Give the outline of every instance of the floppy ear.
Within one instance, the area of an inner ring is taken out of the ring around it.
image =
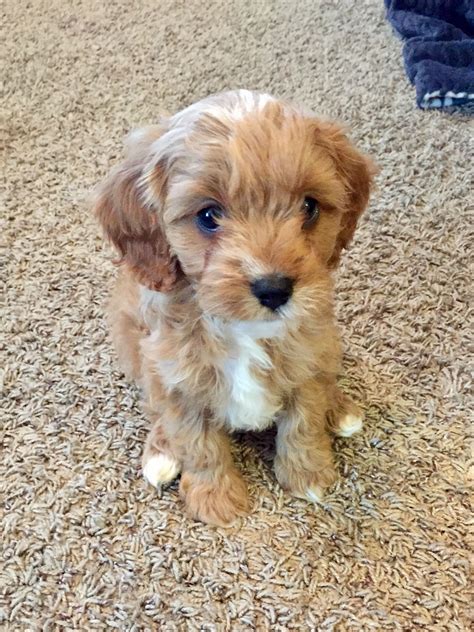
[[[346,204],[334,250],[329,261],[329,266],[334,267],[338,264],[343,248],[347,248],[353,236],[359,219],[368,203],[374,175],[378,172],[375,165],[370,158],[357,150],[349,140],[340,126],[333,123],[323,123],[320,127],[320,132],[324,140],[324,144],[329,151],[335,163],[346,190]]]
[[[171,254],[162,225],[161,209],[166,182],[165,165],[157,164],[150,173],[145,174],[150,145],[159,135],[156,127],[151,129],[133,133],[128,142],[129,155],[123,164],[114,169],[99,189],[94,208],[95,213],[107,236],[120,254],[119,264],[125,265],[133,274],[138,282],[153,290],[166,292],[172,288],[181,273],[177,258]],[[144,195],[150,200],[149,204],[144,201]]]

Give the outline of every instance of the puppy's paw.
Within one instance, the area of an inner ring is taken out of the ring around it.
[[[174,458],[163,453],[158,453],[151,456],[144,462],[142,470],[143,476],[149,483],[155,487],[169,483],[177,477],[180,471],[180,465]]]
[[[305,499],[313,503],[318,504],[322,502],[324,497],[324,490],[320,486],[316,485],[312,485],[306,490],[305,495]]]
[[[325,490],[333,484],[337,479],[337,474],[335,468],[331,465],[324,468],[318,471],[310,472],[306,470],[299,470],[296,465],[283,464],[276,460],[275,465],[275,472],[280,485],[294,496],[316,504],[322,503],[325,494]]]
[[[361,430],[363,425],[363,416],[359,407],[346,395],[337,388],[331,408],[327,411],[327,423],[330,430],[339,437],[349,437]]]
[[[361,414],[356,414],[348,413],[340,420],[335,430],[336,434],[341,437],[349,437],[358,432],[362,430],[363,424],[363,420]]]
[[[222,478],[211,482],[199,474],[184,473],[181,479],[180,490],[181,495],[185,502],[189,515],[193,518],[212,525],[221,526],[229,526],[238,518],[247,514],[249,509],[249,504],[247,491],[244,481],[236,471],[226,472]]]

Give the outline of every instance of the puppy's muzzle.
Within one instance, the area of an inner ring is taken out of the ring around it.
[[[290,277],[278,274],[272,274],[257,279],[251,283],[251,289],[252,293],[259,301],[261,305],[266,307],[273,311],[286,304],[292,295],[294,282]]]

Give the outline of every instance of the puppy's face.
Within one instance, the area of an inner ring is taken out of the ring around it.
[[[191,107],[167,121],[162,128],[154,128],[133,139],[128,167],[116,173],[103,192],[98,208],[99,215],[126,262],[134,268],[142,282],[154,274],[153,288],[167,290],[183,275],[194,287],[198,302],[205,313],[232,320],[256,320],[295,319],[328,307],[330,272],[337,262],[341,248],[349,241],[358,218],[368,200],[371,176],[369,162],[351,146],[338,127],[319,121],[289,105],[265,96],[241,91],[212,98]]]

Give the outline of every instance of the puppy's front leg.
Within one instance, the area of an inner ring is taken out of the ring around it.
[[[244,515],[248,512],[248,498],[246,486],[241,476],[233,463],[230,448],[229,440],[225,433],[211,425],[207,425],[202,432],[196,433],[191,441],[189,433],[184,433],[182,439],[187,445],[185,452],[183,471],[180,487],[180,491],[189,512],[194,518],[212,524],[224,526],[231,524],[237,517]]]
[[[226,526],[248,511],[248,498],[245,483],[233,464],[228,437],[207,418],[205,414],[188,411],[174,402],[163,411],[151,432],[147,444],[144,457],[144,473],[153,456],[164,454],[166,460],[178,464],[175,476],[181,465],[182,471],[180,490],[190,516],[210,524]]]
[[[326,416],[328,405],[327,385],[316,380],[312,380],[295,392],[286,410],[277,421],[278,428],[277,439],[277,452],[275,460],[275,473],[282,487],[290,491],[296,496],[315,502],[322,498],[324,489],[332,484],[337,479],[333,460],[331,440],[326,428]]]

